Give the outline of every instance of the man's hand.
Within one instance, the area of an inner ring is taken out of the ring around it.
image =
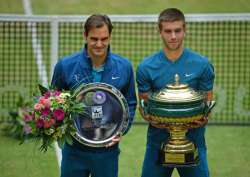
[[[147,121],[153,126],[157,128],[167,128],[170,126],[167,124],[159,123],[155,121],[151,115],[146,115],[144,111],[140,106],[139,108],[140,114],[141,114],[143,118]]]
[[[205,117],[204,117],[198,120],[196,120],[189,124],[190,127],[192,128],[196,128],[201,127],[208,123],[209,116]]]
[[[169,128],[169,124],[165,123],[155,123],[157,124],[151,123],[151,125],[157,128],[159,128],[164,129],[162,128],[168,129]]]
[[[112,146],[116,144],[121,140],[122,136],[123,135],[119,134],[115,136],[110,143],[105,146],[107,148]]]
[[[211,112],[210,114],[211,109],[215,106],[215,101],[210,101],[208,100],[212,100],[212,96],[213,96],[211,91],[207,93],[207,97],[208,101],[206,103],[209,109],[208,111],[209,111],[204,117],[189,124],[189,126],[193,128],[197,128],[203,126],[208,123],[208,120],[211,116]]]

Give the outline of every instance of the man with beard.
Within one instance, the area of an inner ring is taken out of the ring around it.
[[[52,85],[61,90],[73,90],[83,83],[85,84],[97,82],[106,83],[115,87],[124,95],[129,107],[129,125],[125,131],[124,134],[128,131],[132,123],[134,117],[136,106],[136,98],[133,71],[131,63],[128,59],[111,52],[110,47],[111,34],[113,26],[108,16],[99,14],[89,16],[84,25],[84,31],[83,36],[86,43],[83,49],[79,52],[77,52],[60,60],[55,67],[52,81]],[[119,142],[122,136],[118,135],[112,139],[112,142],[105,147],[92,147],[84,145],[75,140],[74,140],[72,145],[66,143],[62,151],[61,173],[61,177],[118,177]],[[89,127],[89,122],[85,121],[82,126]]]

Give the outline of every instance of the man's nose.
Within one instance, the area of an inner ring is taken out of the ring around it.
[[[96,45],[97,47],[101,47],[102,45],[102,41],[101,40],[97,40]]]
[[[171,33],[171,38],[174,39],[176,38],[176,33],[174,32]]]

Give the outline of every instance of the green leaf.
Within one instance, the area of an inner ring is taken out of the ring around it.
[[[86,109],[87,106],[83,103],[77,103],[79,104],[74,104],[71,109],[77,111],[84,111],[82,110]]]
[[[19,96],[17,103],[17,107],[22,107],[24,104],[24,98],[21,96]]]
[[[70,135],[66,135],[65,138],[67,143],[71,145],[73,144],[73,140],[71,136]]]
[[[57,140],[58,144],[58,146],[62,149],[65,143],[64,137],[60,138]]]
[[[18,116],[18,112],[16,111],[9,111],[9,115],[10,115],[12,119],[16,119]]]
[[[49,91],[50,90],[40,84],[38,84],[38,85],[40,92],[42,95]]]

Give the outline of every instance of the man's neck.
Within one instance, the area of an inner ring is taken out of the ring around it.
[[[89,56],[92,62],[92,64],[94,68],[98,68],[102,66],[104,63],[106,58],[106,54],[105,56],[97,57],[90,54],[92,53],[88,53]]]
[[[175,60],[179,59],[183,52],[184,48],[182,47],[178,48],[180,49],[174,50],[170,50],[166,48],[164,48],[164,52],[166,57],[170,60],[173,61],[177,61]]]
[[[92,64],[94,68],[98,68],[102,66],[104,64],[105,60],[106,57],[94,58],[90,56],[92,63]]]

